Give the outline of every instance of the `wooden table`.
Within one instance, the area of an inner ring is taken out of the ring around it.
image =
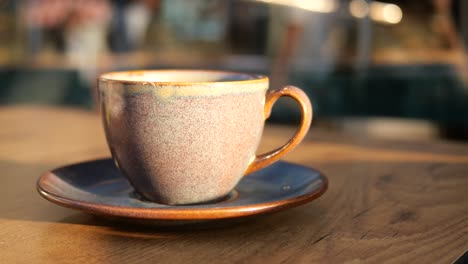
[[[15,106],[0,108],[0,200],[0,263],[135,263],[139,262],[200,263],[340,263],[344,262],[451,263],[468,249],[468,144],[438,141],[386,142],[331,133],[313,127],[305,143],[288,156],[287,160],[314,167],[324,172],[329,178],[329,190],[316,201],[293,209],[262,217],[243,224],[219,229],[179,231],[108,224],[98,218],[49,203],[35,191],[35,182],[39,175],[46,170],[69,163],[109,156],[99,118],[96,113],[60,108]],[[292,127],[267,126],[260,152],[281,144],[293,131]]]

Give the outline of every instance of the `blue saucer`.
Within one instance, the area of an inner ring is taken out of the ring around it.
[[[59,205],[97,215],[131,221],[148,221],[160,224],[181,224],[226,219],[243,218],[255,215],[274,212],[294,207],[311,201],[322,195],[327,189],[327,178],[322,174],[314,169],[287,162],[281,161],[261,170],[244,177],[232,192],[227,196],[219,200],[208,203],[179,206],[175,206],[160,204],[144,200],[138,195],[116,167],[112,159],[102,159],[67,166],[55,169],[42,175],[37,182],[37,188],[40,194],[48,200]]]

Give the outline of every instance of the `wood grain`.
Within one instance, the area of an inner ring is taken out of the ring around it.
[[[117,224],[54,205],[41,198],[34,189],[37,178],[45,170],[68,163],[109,156],[98,114],[68,109],[31,106],[0,107],[0,185],[4,188],[0,195],[0,263],[140,263],[150,262],[165,263],[362,263],[451,263],[468,249],[468,145],[459,143],[436,141],[404,142],[388,142],[337,134],[312,128],[305,142],[284,159],[315,167],[330,177],[329,191],[316,202],[280,213],[257,218],[239,225],[205,230],[172,230]],[[293,132],[295,128],[268,126],[259,153],[270,150],[283,144]]]

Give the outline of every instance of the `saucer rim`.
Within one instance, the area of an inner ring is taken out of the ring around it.
[[[53,171],[65,167],[108,159],[95,159],[59,167],[42,174],[37,181],[36,186],[38,193],[48,201],[67,208],[74,209],[97,215],[150,220],[210,220],[243,217],[260,214],[276,212],[284,209],[296,207],[311,201],[323,195],[328,190],[328,178],[321,172],[313,168],[299,164],[283,161],[282,162],[301,166],[308,169],[319,173],[319,177],[322,182],[321,186],[316,190],[312,192],[286,199],[264,203],[256,203],[249,205],[245,205],[228,207],[206,208],[187,208],[172,206],[168,208],[139,208],[123,206],[100,204],[72,199],[58,195],[48,191],[42,186],[47,177],[54,175]]]

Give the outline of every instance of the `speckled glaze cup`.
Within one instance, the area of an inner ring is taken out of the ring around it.
[[[106,73],[99,77],[99,97],[106,137],[115,163],[139,194],[151,201],[166,204],[177,205],[207,202],[218,199],[229,194],[243,176],[269,165],[299,144],[306,134],[310,126],[312,117],[312,109],[309,99],[302,90],[291,86],[268,92],[268,78],[264,76],[231,72],[196,70],[149,70]],[[280,96],[290,96],[298,102],[302,111],[302,121],[296,134],[284,146],[265,154],[259,156],[255,154],[261,138],[265,120],[269,117],[272,106]]]

